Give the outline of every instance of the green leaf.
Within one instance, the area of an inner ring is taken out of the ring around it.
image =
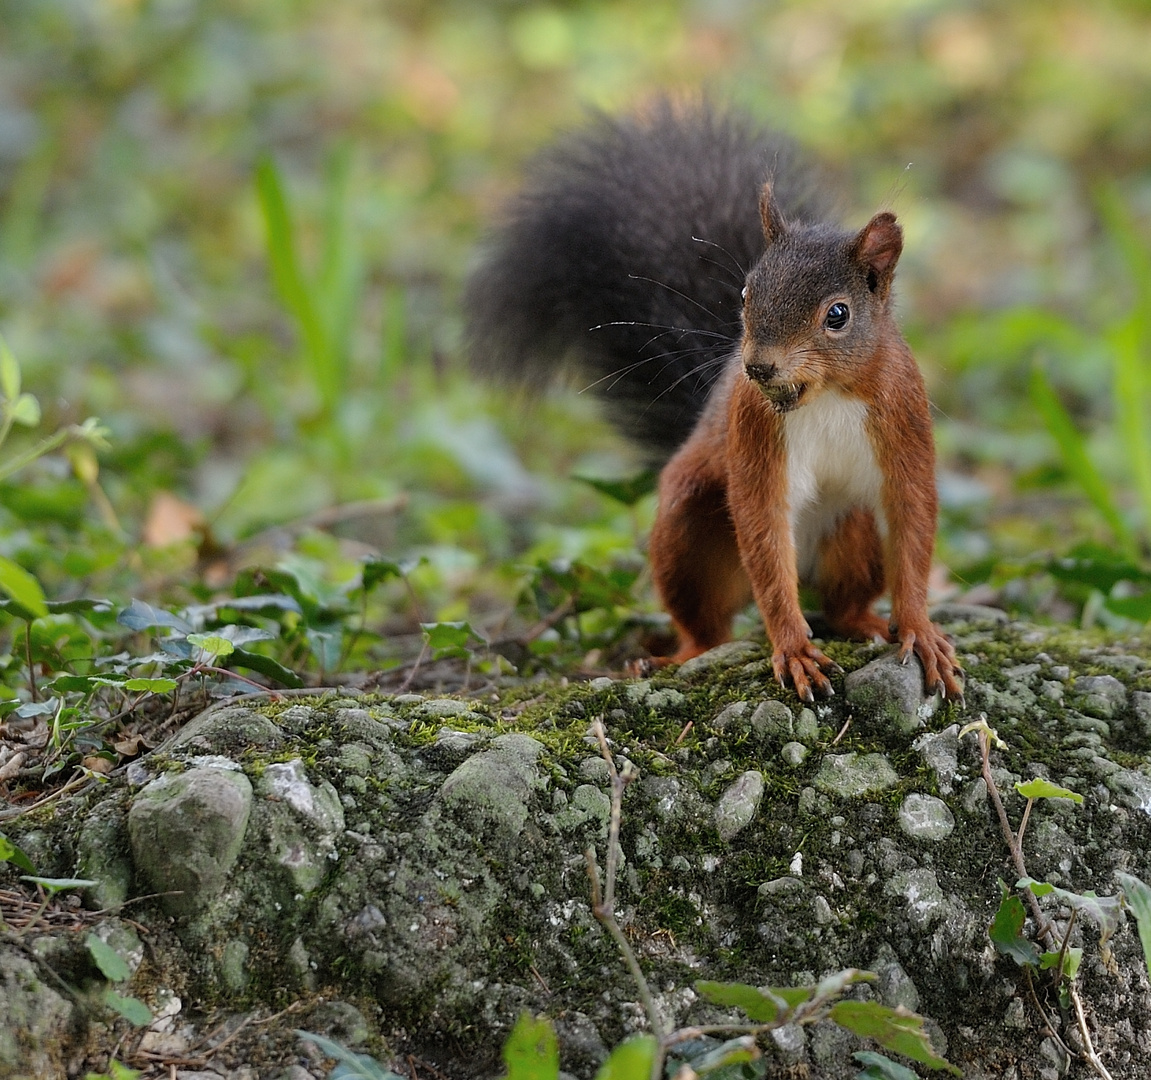
[[[396,1074],[384,1068],[369,1055],[354,1053],[335,1041],[320,1035],[297,1029],[293,1032],[297,1037],[313,1043],[328,1057],[341,1063],[332,1073],[329,1080],[377,1080],[405,1080]]]
[[[189,633],[194,629],[192,625],[180,616],[168,611],[156,608],[140,600],[133,599],[128,607],[122,610],[117,616],[117,622],[130,630],[137,631],[159,627],[174,629],[183,634]]]
[[[366,592],[383,581],[393,578],[403,579],[421,564],[427,562],[426,555],[419,558],[397,561],[371,558],[364,561],[361,574],[361,586]]]
[[[738,1008],[755,1023],[774,1023],[792,1009],[809,1000],[814,990],[809,987],[774,989],[764,991],[746,984],[697,980],[694,984],[695,991],[714,1005]]]
[[[153,1017],[149,1008],[137,998],[120,994],[110,987],[105,990],[103,997],[104,1004],[124,1018],[135,1027],[142,1027],[151,1023]]]
[[[473,629],[469,622],[463,621],[424,623],[420,624],[428,645],[433,651],[433,657],[439,659],[450,657],[466,658],[468,654],[468,645],[473,642],[483,644],[486,640]]]
[[[1094,505],[1118,540],[1126,555],[1133,559],[1137,557],[1138,546],[1134,535],[1120,514],[1112,498],[1108,485],[1089,458],[1084,437],[1079,433],[1040,366],[1036,364],[1032,369],[1031,384],[1031,398],[1059,449],[1068,472]]]
[[[935,1053],[924,1027],[924,1018],[901,1007],[894,1009],[872,1001],[841,1000],[831,1007],[829,1019],[860,1036],[873,1039],[885,1048],[935,1069],[945,1069],[955,1075],[961,1075],[960,1070]]]
[[[8,839],[4,834],[0,834],[0,862],[11,862],[20,869],[26,871],[28,875],[35,875],[35,868],[31,861],[25,853]]]
[[[97,966],[106,979],[112,982],[123,982],[130,978],[131,970],[122,957],[109,945],[93,933],[89,933],[85,940],[85,945]]]
[[[506,1080],[555,1080],[559,1073],[559,1056],[557,1039],[554,1028],[547,1018],[533,1018],[529,1012],[522,1012],[503,1049],[503,1058],[507,1068]]]
[[[204,658],[213,661],[229,656],[234,652],[235,646],[230,640],[218,634],[209,634],[189,633],[186,637],[187,642],[191,645],[200,649]]]
[[[1079,969],[1083,954],[1082,948],[1070,947],[1065,952],[1053,951],[1041,953],[1040,962],[1040,969],[1047,970],[1054,968],[1059,962],[1059,957],[1063,955],[1063,965],[1062,976],[1070,980],[1075,978]]]
[[[1121,915],[1121,901],[1119,896],[1110,896],[1100,897],[1090,890],[1080,894],[1028,878],[1022,878],[1017,884],[1017,888],[1029,888],[1037,897],[1052,894],[1064,904],[1076,910],[1082,915],[1091,919],[1099,929],[1101,944],[1107,942],[1118,928]]]
[[[655,470],[646,470],[631,477],[619,480],[606,480],[576,474],[573,478],[588,485],[603,494],[627,506],[634,506],[640,499],[656,491],[659,473]]]
[[[21,373],[19,363],[10,349],[2,335],[0,335],[0,391],[8,402],[14,402],[20,394],[21,382]]]
[[[1023,903],[1018,897],[1008,893],[1003,899],[989,930],[989,935],[998,950],[1011,958],[1021,966],[1027,965],[1036,966],[1038,962],[1040,949],[1033,942],[1022,936],[1021,932],[1025,922],[1026,915]]]
[[[34,618],[40,618],[49,614],[41,586],[35,577],[10,559],[0,557],[0,588],[10,596],[15,603]],[[32,621],[25,615],[21,615],[27,621]]]
[[[726,1041],[716,1048],[705,1044],[699,1056],[688,1056],[687,1061],[694,1073],[702,1075],[733,1065],[747,1063],[758,1060],[761,1056],[753,1036],[742,1036]]]
[[[8,414],[12,421],[26,427],[35,427],[41,422],[41,410],[38,400],[31,394],[23,393],[8,407]]]
[[[286,687],[293,688],[303,687],[304,681],[299,675],[270,657],[238,647],[236,647],[231,657],[229,667],[242,667],[262,675]]]
[[[141,1071],[130,1069],[114,1059],[108,1063],[108,1072],[98,1074],[90,1071],[86,1074],[84,1080],[138,1080],[142,1075]]]
[[[885,1056],[872,1051],[859,1051],[852,1054],[853,1058],[861,1064],[868,1067],[858,1074],[856,1080],[919,1080],[917,1074],[907,1067],[892,1061]]]
[[[1066,798],[1078,804],[1083,802],[1082,796],[1068,789],[1062,787],[1042,778],[1036,778],[1024,783],[1016,782],[1014,786],[1019,794],[1028,799],[1055,798]]]
[[[133,677],[124,681],[121,685],[126,690],[138,692],[149,692],[158,694],[170,692],[178,687],[178,682],[174,679],[163,677],[148,678],[144,677]]]
[[[1140,940],[1149,974],[1151,977],[1151,888],[1137,877],[1119,871],[1115,877],[1123,891],[1124,901],[1136,918]]]
[[[595,1080],[646,1080],[651,1074],[654,1061],[658,1052],[658,1042],[653,1036],[645,1035],[629,1039],[618,1045],[597,1072]]]
[[[49,878],[30,875],[22,875],[20,880],[25,880],[42,887],[51,895],[67,889],[89,887],[99,884],[96,880],[72,878]]]

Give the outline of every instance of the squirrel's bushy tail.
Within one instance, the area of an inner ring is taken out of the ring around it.
[[[665,460],[691,431],[712,384],[739,336],[743,279],[765,248],[757,200],[764,181],[771,178],[777,202],[792,221],[808,222],[824,218],[827,203],[790,143],[759,129],[745,117],[700,106],[684,109],[664,100],[639,118],[598,118],[588,129],[568,137],[534,159],[525,184],[489,238],[465,292],[468,348],[479,370],[530,385],[547,383],[562,368],[574,369],[578,382],[602,398],[615,425],[657,461]]]

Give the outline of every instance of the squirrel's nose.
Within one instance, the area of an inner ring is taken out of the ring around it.
[[[751,361],[744,364],[746,375],[754,381],[762,384],[774,381],[778,373],[777,365],[755,361]]]

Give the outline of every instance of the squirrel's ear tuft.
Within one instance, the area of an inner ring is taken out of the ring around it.
[[[874,216],[858,235],[852,245],[851,255],[867,269],[868,288],[882,297],[886,296],[891,284],[895,267],[902,250],[902,229],[891,212],[883,212]]]
[[[769,245],[786,231],[786,224],[774,199],[770,180],[762,188],[759,201],[760,214],[763,226],[765,240]]]

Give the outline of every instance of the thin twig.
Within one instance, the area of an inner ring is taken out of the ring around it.
[[[1069,982],[1068,987],[1069,995],[1074,1006],[1079,1031],[1084,1043],[1084,1056],[1088,1062],[1096,1071],[1103,1080],[1112,1080],[1111,1076],[1096,1052],[1091,1039],[1081,999],[1073,983]]]

